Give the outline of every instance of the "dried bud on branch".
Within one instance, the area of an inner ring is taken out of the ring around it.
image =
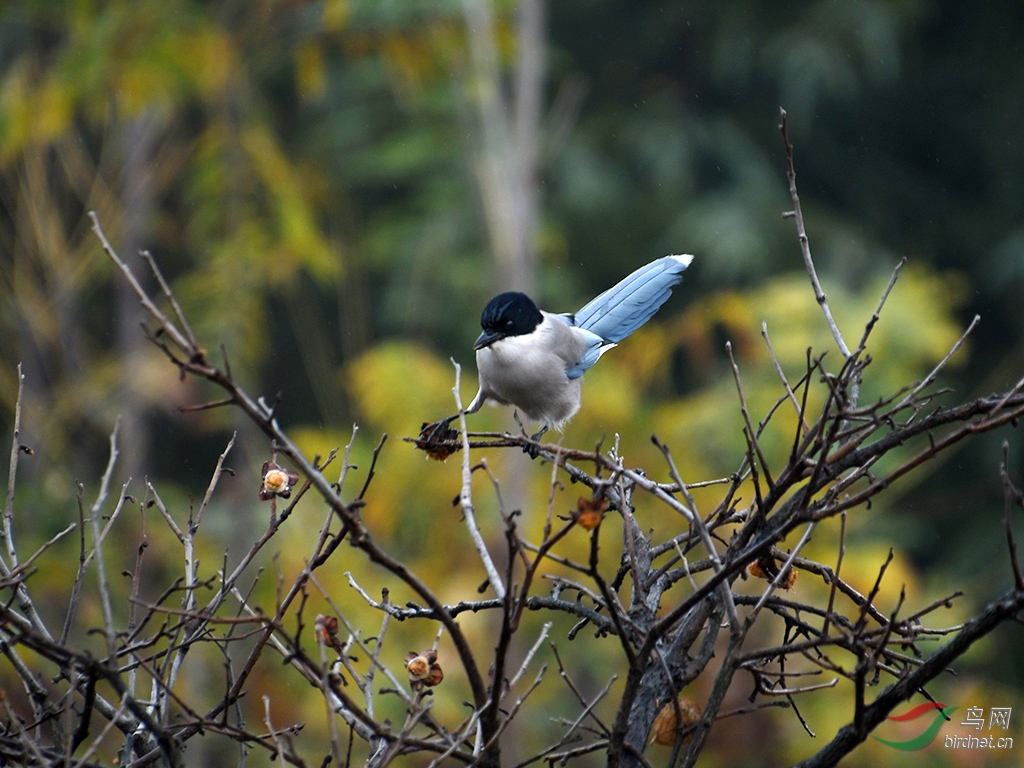
[[[317,639],[333,649],[340,655],[342,654],[341,645],[337,636],[338,628],[338,621],[336,617],[318,614],[315,620],[315,628]]]
[[[443,672],[437,661],[437,653],[433,650],[426,650],[418,654],[410,652],[406,655],[405,664],[414,688],[424,685],[429,686],[437,686],[444,678]]]
[[[274,462],[266,461],[262,469],[262,483],[259,496],[261,500],[265,501],[278,496],[286,499],[290,497],[292,488],[299,479],[298,473],[286,470]]]
[[[446,461],[449,456],[458,451],[462,447],[459,441],[460,433],[456,430],[449,427],[444,421],[432,423],[424,422],[421,428],[420,436],[415,443],[417,447],[425,451],[430,458],[440,461]]]

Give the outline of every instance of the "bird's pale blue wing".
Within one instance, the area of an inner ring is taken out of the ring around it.
[[[689,265],[692,259],[690,255],[665,256],[640,268],[594,299],[575,314],[575,323],[577,327],[595,334],[604,340],[605,345],[621,341],[649,320],[668,298],[672,288],[682,280],[682,273]],[[595,362],[603,350],[599,346],[594,352],[595,356],[577,375]]]
[[[578,362],[566,371],[567,378],[571,380],[581,377],[590,367],[594,365],[603,353],[616,345],[606,341],[599,336],[585,329],[577,329],[577,331],[586,341],[585,349]]]

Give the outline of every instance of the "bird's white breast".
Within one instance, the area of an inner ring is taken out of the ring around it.
[[[482,388],[490,399],[516,407],[526,417],[547,426],[559,428],[579,410],[581,397],[581,379],[568,379],[566,371],[578,363],[585,347],[585,341],[576,330],[557,317],[544,312],[544,320],[531,334],[507,337],[477,351],[476,358]]]

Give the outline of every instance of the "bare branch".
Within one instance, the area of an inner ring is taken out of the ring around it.
[[[795,221],[800,248],[806,270],[810,279],[816,300],[821,308],[828,326],[844,359],[850,358],[851,354],[834,319],[826,296],[820,284],[812,258],[796,184],[796,175],[793,157],[793,147],[789,140],[787,130],[787,114],[785,109],[780,108],[781,123],[780,128],[785,148],[787,167],[787,176],[793,209],[791,214]]]
[[[1005,440],[1002,447],[1003,455],[1003,460],[1000,467],[1000,472],[1004,489],[1004,524],[1012,569],[1017,590],[1024,590],[1024,580],[1018,558],[1018,553],[1012,529],[1012,510],[1014,506],[1024,509],[1024,493],[1012,481],[1009,474],[1009,445]]]
[[[874,327],[879,320],[883,308],[907,260],[904,256],[898,263],[894,269],[887,285],[881,296],[878,304],[874,313],[865,326],[864,332],[861,338],[857,348],[853,354],[854,357],[859,357],[865,350],[868,338]]]
[[[942,369],[952,357],[962,346],[970,334],[980,321],[980,315],[975,315],[967,328],[942,359],[923,380],[916,385],[895,407],[894,411],[898,411],[914,401],[919,394],[933,383]]]

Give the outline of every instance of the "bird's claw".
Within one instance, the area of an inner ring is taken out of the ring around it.
[[[451,417],[432,423],[424,423],[415,444],[419,448],[426,451],[430,457],[442,461],[455,452],[462,446],[458,443],[459,432],[450,428],[451,423],[455,417]]]
[[[546,432],[548,427],[544,427],[533,435],[529,436],[531,443],[524,446],[523,450],[534,460],[538,457],[541,449],[539,445],[535,445]]]
[[[452,418],[447,418],[431,423],[424,423],[421,428],[419,435],[420,438],[426,441],[433,442],[447,437],[446,433],[450,432],[454,433],[456,431],[450,429],[450,425],[453,420]]]

